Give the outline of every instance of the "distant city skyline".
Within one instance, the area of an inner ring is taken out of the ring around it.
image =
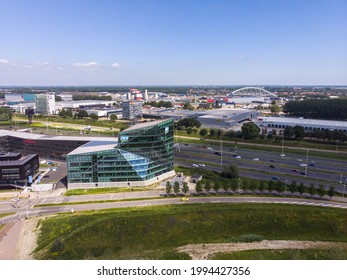
[[[114,1],[78,0],[74,1],[0,0],[0,86],[114,86],[139,85],[144,86],[169,85],[347,85],[347,0],[233,0],[179,0],[171,1],[149,0],[122,0]]]

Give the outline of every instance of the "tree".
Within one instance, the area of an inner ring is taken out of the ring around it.
[[[332,185],[331,185],[327,193],[330,198],[331,200],[332,198],[335,194],[335,187]]]
[[[276,114],[278,114],[281,110],[280,106],[276,104],[272,105],[271,104],[270,109],[271,113]]]
[[[187,133],[188,135],[192,134],[193,130],[191,127],[188,127],[187,129]]]
[[[220,129],[219,129],[217,133],[218,137],[222,137],[224,133],[224,131]]]
[[[295,139],[299,141],[301,141],[304,137],[305,136],[304,127],[296,125],[296,126],[293,127],[293,128],[295,135]]]
[[[188,127],[195,128],[193,127],[199,128],[201,125],[201,123],[197,120],[194,118],[185,118],[180,120],[176,123],[176,127],[179,129],[183,128],[184,127]]]
[[[260,128],[258,126],[251,122],[247,123],[246,123],[241,127],[242,133],[242,137],[244,137],[246,139],[253,139],[258,137],[260,132]]]
[[[58,114],[60,117],[64,118],[68,117],[72,117],[73,115],[72,111],[71,109],[67,109],[63,108]]]
[[[112,121],[116,121],[118,118],[116,114],[112,114],[111,116],[110,114],[110,120]]]
[[[12,115],[13,115],[12,111],[8,108],[4,107],[0,107],[0,121],[8,121],[12,120]]]
[[[92,113],[88,116],[94,121],[97,121],[98,119],[98,115],[94,113]]]
[[[317,192],[321,199],[324,195],[326,195],[327,192],[326,191],[323,184],[320,184],[318,189]]]
[[[180,185],[178,181],[176,181],[175,180],[173,189],[176,195],[179,193],[180,189]]]
[[[202,181],[201,181],[197,182],[197,183],[195,187],[196,192],[198,193],[202,192],[203,188],[202,185]]]
[[[234,164],[230,164],[229,166],[225,166],[223,172],[221,174],[222,177],[231,178],[231,179],[236,178],[240,177],[239,176],[239,168]]]
[[[262,179],[259,184],[259,187],[258,188],[261,193],[265,190],[266,186],[264,181]]]
[[[279,194],[283,192],[284,192],[285,188],[284,183],[281,181],[277,181],[275,185],[275,189]]]
[[[310,196],[311,194],[311,197],[317,193],[317,189],[315,187],[314,183],[310,183],[309,187],[309,191],[308,189]]]
[[[171,182],[167,181],[166,184],[166,193],[169,194],[170,194],[172,189],[172,185]]]
[[[194,107],[188,102],[187,102],[183,105],[183,109],[194,110]]]
[[[80,118],[84,118],[88,117],[88,115],[87,111],[83,110],[80,110],[77,115],[79,119]]]
[[[186,195],[189,191],[189,187],[187,182],[183,182],[182,187],[182,192]]]
[[[206,180],[204,184],[204,188],[206,192],[209,192],[211,189],[211,181],[210,180]]]
[[[207,135],[208,132],[206,128],[202,128],[199,133],[202,137],[203,136]]]
[[[300,194],[301,197],[302,195],[305,191],[305,187],[303,183],[301,182],[299,186],[298,187],[298,191]]]
[[[220,186],[224,184],[219,182],[214,182],[213,187],[213,189],[215,192],[219,192],[217,191],[222,187]]]
[[[230,186],[231,185],[227,182],[223,182],[222,187],[225,192],[227,192],[229,190]]]
[[[273,180],[270,180],[268,183],[268,190],[270,193],[274,190],[275,184]]]
[[[249,190],[250,189],[252,193],[257,189],[259,188],[259,184],[257,180],[252,179],[250,182],[249,186]]]
[[[211,137],[212,135],[212,137],[216,134],[216,130],[212,128],[210,128],[209,133]]]
[[[289,190],[292,194],[292,195],[296,192],[298,191],[298,187],[297,186],[296,181],[292,181],[290,185],[289,186]]]

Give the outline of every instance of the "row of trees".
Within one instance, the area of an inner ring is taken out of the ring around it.
[[[84,110],[81,110],[76,113],[72,113],[74,112],[70,109],[62,109],[59,113],[58,115],[63,118],[79,118],[81,119],[90,117],[91,119],[95,121],[98,120],[98,115],[94,113],[88,114],[88,112]]]
[[[295,180],[290,184],[287,187],[284,182],[280,181],[272,181],[274,180],[267,181],[252,179],[246,179],[234,178],[234,179],[226,181],[217,180],[219,181],[205,179],[197,183],[195,189],[198,194],[204,191],[208,193],[212,190],[216,192],[220,191],[221,189],[225,192],[231,191],[236,192],[237,190],[244,191],[249,191],[253,193],[257,190],[261,193],[267,191],[271,193],[275,191],[280,194],[288,193],[288,192],[292,194],[299,193],[301,197],[305,192],[313,196],[318,195],[320,198],[327,195],[331,198],[335,195],[335,188],[332,184],[328,190],[325,189],[323,184],[320,184],[317,189],[315,185],[316,184],[312,183],[307,187],[302,184],[304,183],[297,184]]]
[[[314,99],[298,101],[294,101],[286,103],[283,108],[283,112],[290,116],[319,119],[338,120],[347,120],[347,99],[343,99],[339,98],[340,99],[323,100],[325,99]]]
[[[166,101],[160,100],[159,102],[155,101],[152,101],[146,102],[142,105],[149,105],[153,107],[157,107],[159,108],[163,107],[168,108],[172,108],[173,106],[172,102],[168,101]]]
[[[176,180],[172,186],[172,183],[168,181],[166,184],[166,193],[169,194],[173,191],[176,195],[180,193],[181,191],[186,195],[189,191],[188,183],[187,182],[183,182],[181,187],[180,183],[177,181]]]

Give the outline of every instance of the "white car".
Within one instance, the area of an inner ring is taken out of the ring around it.
[[[199,166],[201,167],[205,167],[205,164],[200,163]]]
[[[285,157],[285,154],[280,154],[280,157]]]
[[[192,164],[193,167],[198,167],[200,166],[196,164]]]
[[[241,156],[238,155],[234,157],[237,159],[241,159]]]
[[[300,166],[302,167],[306,167],[306,164],[305,163],[301,163]]]
[[[255,158],[252,160],[256,161],[259,161],[259,158]]]

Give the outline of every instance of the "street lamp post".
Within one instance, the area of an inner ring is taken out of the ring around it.
[[[288,180],[286,178],[285,183],[285,190],[284,195],[286,196],[287,182]]]
[[[222,140],[222,136],[220,133],[220,146],[221,160],[221,166],[223,166],[223,158],[222,145],[223,145]]]

